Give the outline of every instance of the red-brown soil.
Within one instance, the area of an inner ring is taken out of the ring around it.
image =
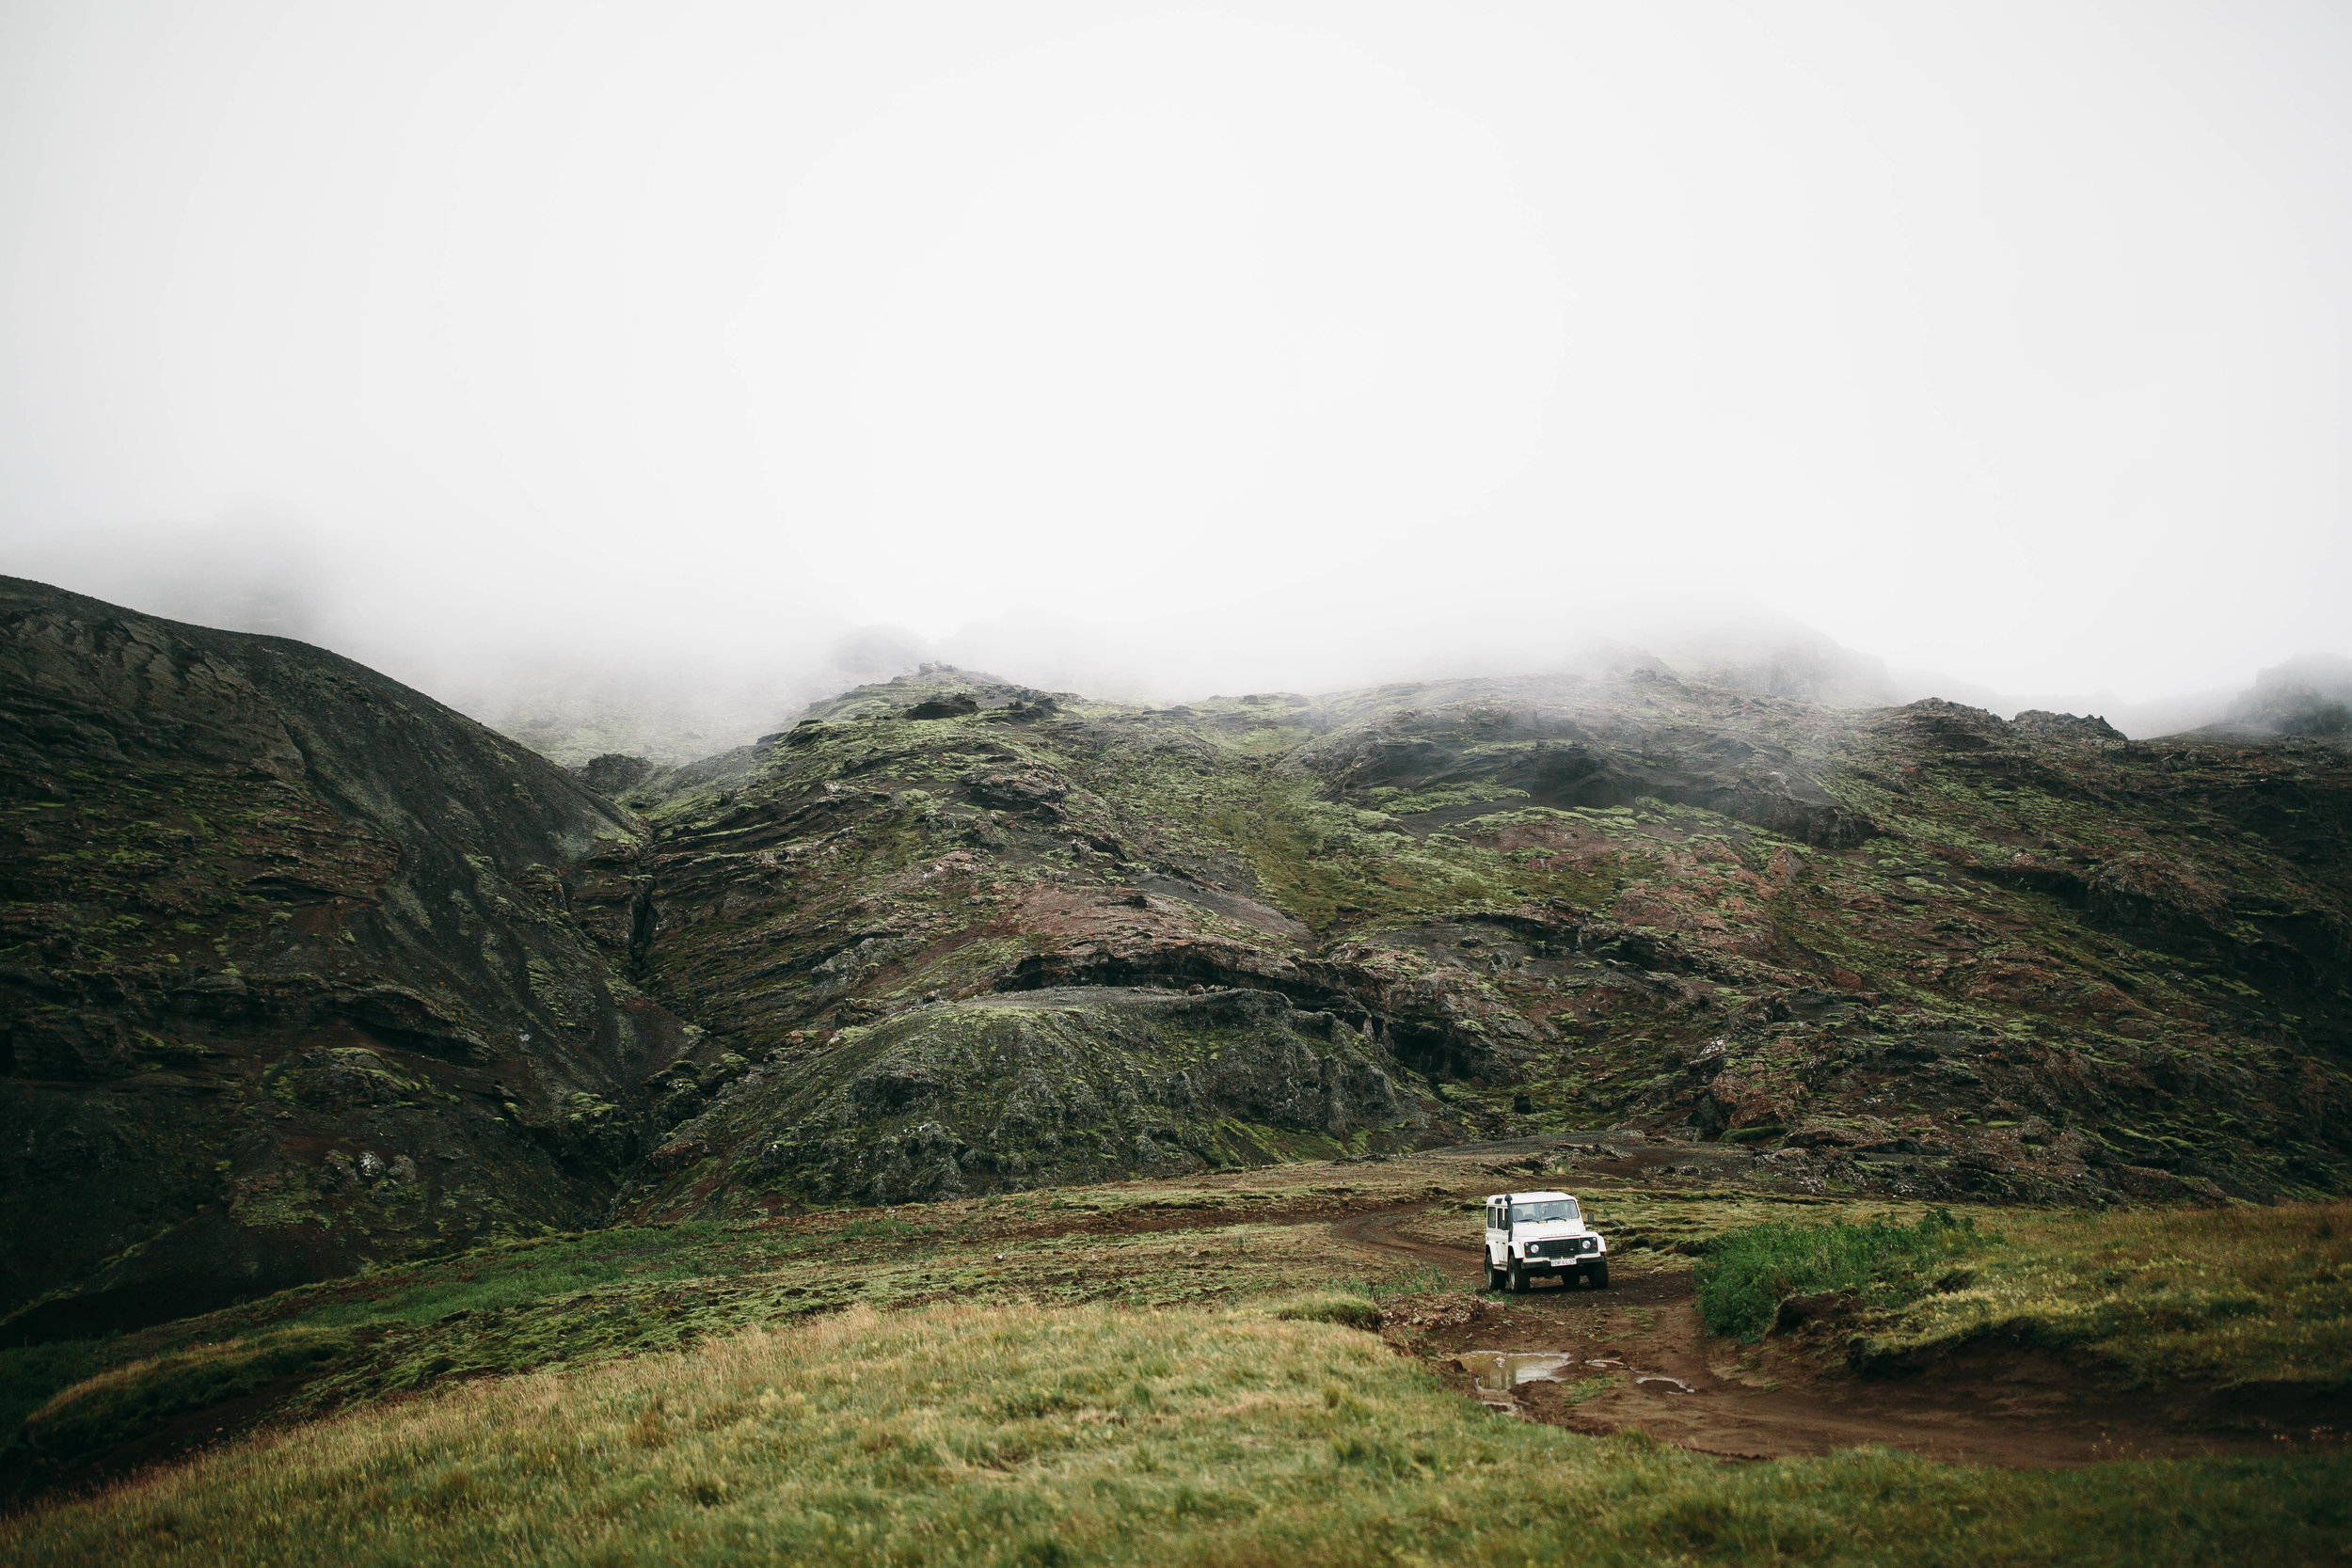
[[[1540,1285],[1523,1294],[1482,1296],[1465,1304],[1392,1314],[1387,1334],[1499,1412],[1597,1434],[1635,1431],[1693,1450],[1730,1457],[1774,1458],[1879,1445],[1951,1462],[2026,1467],[2066,1466],[2107,1460],[2279,1451],[2280,1437],[2249,1424],[2218,1425],[2205,1405],[2111,1391],[2040,1352],[2012,1346],[1979,1346],[1901,1379],[1864,1378],[1805,1348],[1771,1342],[1752,1348],[1704,1334],[1688,1268],[1618,1260],[1609,1291]],[[1372,1249],[1410,1254],[1468,1283],[1478,1278],[1475,1241],[1441,1247],[1394,1232],[1394,1212],[1359,1215],[1333,1225],[1334,1233]],[[1525,1382],[1504,1396],[1479,1390],[1457,1358],[1476,1352],[1564,1354],[1560,1380]]]

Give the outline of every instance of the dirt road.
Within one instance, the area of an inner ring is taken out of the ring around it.
[[[1881,1445],[1958,1463],[2045,1468],[2127,1458],[2277,1451],[2277,1441],[2261,1433],[2202,1429],[2190,1410],[2107,1393],[2048,1356],[2017,1346],[1989,1346],[1952,1358],[1929,1372],[1899,1380],[1858,1378],[1836,1359],[1772,1343],[1751,1348],[1705,1336],[1687,1264],[1614,1259],[1612,1290],[1539,1286],[1523,1294],[1496,1294],[1391,1326],[1390,1332],[1459,1385],[1507,1413],[1598,1434],[1633,1430],[1700,1452],[1763,1459]],[[1464,1240],[1451,1247],[1397,1232],[1422,1210],[1357,1215],[1330,1224],[1333,1236],[1372,1250],[1410,1255],[1468,1285],[1480,1278],[1474,1216],[1463,1217]],[[1471,1368],[1497,1383],[1496,1354],[1530,1352],[1565,1358],[1549,1380],[1527,1381],[1506,1390],[1477,1389]]]

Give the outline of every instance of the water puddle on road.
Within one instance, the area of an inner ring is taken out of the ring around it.
[[[1457,1356],[1457,1364],[1472,1375],[1476,1387],[1483,1392],[1506,1392],[1519,1385],[1535,1381],[1563,1381],[1563,1370],[1572,1365],[1576,1359],[1564,1354],[1473,1352]]]

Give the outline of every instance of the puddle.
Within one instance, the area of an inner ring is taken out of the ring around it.
[[[1664,1385],[1680,1393],[1691,1394],[1695,1392],[1694,1388],[1678,1379],[1662,1375],[1651,1374],[1637,1376],[1634,1380],[1637,1386],[1657,1385]]]
[[[1457,1363],[1473,1376],[1476,1387],[1483,1392],[1506,1392],[1517,1386],[1534,1381],[1562,1381],[1562,1370],[1572,1365],[1574,1358],[1558,1354],[1475,1352],[1457,1356]]]

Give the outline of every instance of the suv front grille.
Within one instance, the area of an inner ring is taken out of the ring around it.
[[[1596,1243],[1594,1239],[1589,1237],[1561,1239],[1536,1243],[1530,1250],[1533,1255],[1542,1257],[1560,1258],[1576,1256],[1595,1250]]]

